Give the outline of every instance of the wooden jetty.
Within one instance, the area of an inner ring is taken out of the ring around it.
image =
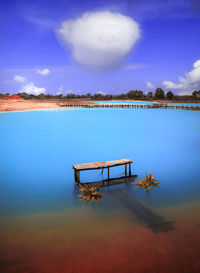
[[[75,181],[76,183],[80,183],[80,171],[90,170],[103,169],[107,169],[107,181],[111,180],[110,179],[110,168],[113,167],[123,165],[125,166],[125,176],[127,176],[127,165],[129,165],[129,176],[131,176],[131,165],[133,162],[132,160],[128,159],[123,159],[119,160],[109,161],[97,162],[81,164],[76,164],[72,165],[72,166],[74,170],[74,175]]]
[[[176,105],[160,104],[141,104],[115,103],[87,103],[83,104],[59,104],[60,107],[75,108],[125,108],[132,109],[130,108],[145,109],[166,109],[183,110],[187,110],[200,111],[200,106],[194,106]]]

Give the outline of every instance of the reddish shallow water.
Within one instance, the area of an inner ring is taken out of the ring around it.
[[[200,272],[200,220],[198,216],[200,211],[196,209],[200,205],[196,203],[185,204],[185,205],[161,209],[155,212],[173,221],[174,225],[171,231],[164,233],[163,232],[155,233],[132,216],[124,211],[115,211],[111,213],[93,210],[91,207],[84,206],[80,208],[56,213],[23,216],[4,219],[1,223],[1,272],[6,273],[18,272],[23,273],[28,272],[47,273],[96,272],[136,272],[140,273],[149,272],[176,273],[174,272],[187,273],[195,273]]]

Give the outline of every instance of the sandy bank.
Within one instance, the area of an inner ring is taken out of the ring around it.
[[[61,108],[60,104],[75,104],[80,103],[82,104],[87,103],[87,104],[92,102],[85,102],[82,100],[72,99],[74,100],[0,100],[0,112],[20,111],[33,110],[48,109],[52,109]]]

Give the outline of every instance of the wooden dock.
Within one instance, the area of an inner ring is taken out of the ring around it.
[[[132,109],[130,108],[143,109],[164,109],[183,110],[187,110],[200,111],[200,106],[191,106],[177,105],[159,104],[131,104],[125,103],[127,104],[119,103],[86,103],[84,104],[62,104],[58,105],[61,107],[74,108],[125,108]]]
[[[123,165],[125,166],[125,176],[127,176],[127,165],[129,165],[129,176],[131,176],[131,165],[133,162],[132,160],[128,159],[123,159],[119,160],[109,161],[97,162],[81,164],[76,164],[72,165],[72,166],[74,170],[74,175],[75,181],[76,183],[80,183],[80,171],[90,170],[103,169],[107,169],[107,181],[111,180],[110,179],[110,168],[113,167]]]

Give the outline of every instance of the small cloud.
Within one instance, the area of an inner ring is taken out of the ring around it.
[[[146,87],[149,89],[154,89],[155,87],[152,83],[148,81],[147,83],[146,81]]]
[[[177,94],[181,96],[187,95],[191,95],[191,91],[182,91]]]
[[[163,81],[163,84],[166,89],[169,89],[180,90],[180,95],[190,95],[192,94],[190,93],[196,89],[200,89],[200,60],[197,60],[193,65],[193,69],[190,71],[185,73],[185,77],[179,77],[177,83],[167,80]]]
[[[46,68],[47,69],[41,69],[43,70],[38,69],[36,72],[41,75],[44,76],[46,76],[50,74],[52,72],[50,70]]]
[[[98,12],[91,12],[85,13],[80,17],[76,19],[64,21],[61,27],[57,32],[59,38],[63,41],[66,46],[70,48],[74,59],[80,64],[92,69],[103,70],[114,68],[120,65],[131,51],[140,37],[140,29],[139,24],[130,17],[121,14],[108,11],[100,11]]]
[[[69,94],[74,94],[75,93],[73,89],[69,89],[65,91],[64,92],[64,93]]]
[[[58,95],[62,95],[62,92],[59,91],[55,94]]]
[[[55,25],[55,23],[51,20],[48,18],[43,17],[41,18],[33,16],[26,16],[25,18],[27,21],[32,23],[39,27],[40,29],[43,28],[48,29],[52,29]]]
[[[13,80],[17,82],[24,83],[26,81],[26,77],[21,76],[17,75],[15,75],[13,79]]]
[[[5,80],[4,83],[4,84],[8,85],[6,84],[10,84],[10,81],[9,80]]]
[[[21,92],[25,92],[29,94],[33,94],[38,95],[42,93],[45,93],[46,92],[46,88],[40,88],[36,87],[34,83],[32,82],[29,83],[24,86],[23,87]]]
[[[107,93],[102,91],[98,91],[94,94],[99,94],[103,96],[107,94]]]
[[[59,88],[59,92],[62,93],[64,88],[64,85],[61,85]]]

